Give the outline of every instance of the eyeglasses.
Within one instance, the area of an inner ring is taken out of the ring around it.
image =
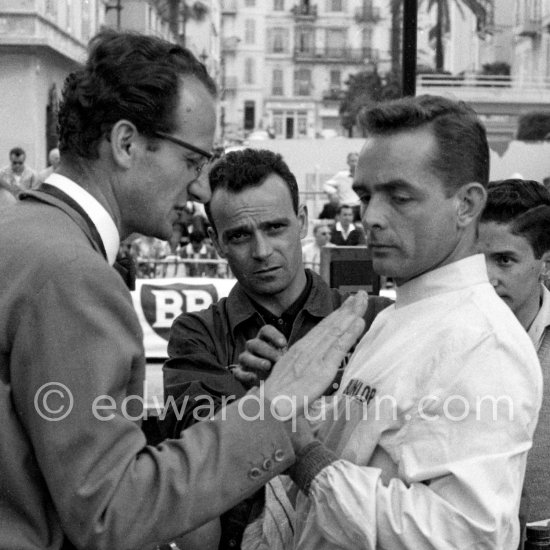
[[[155,136],[169,141],[187,149],[204,157],[202,161],[193,161],[193,167],[196,173],[196,178],[200,175],[205,166],[211,162],[213,158],[213,154],[202,149],[194,145],[188,143],[178,138],[166,133],[157,131],[153,132]],[[191,162],[191,159],[188,160]]]

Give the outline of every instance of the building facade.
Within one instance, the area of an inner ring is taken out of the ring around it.
[[[57,145],[57,112],[63,83],[69,73],[79,68],[86,58],[88,40],[104,26],[136,31],[181,43],[189,47],[206,65],[213,77],[219,79],[220,71],[220,50],[219,43],[221,10],[219,0],[187,1],[155,0],[0,0],[0,96],[1,100],[0,123],[0,167],[9,163],[9,151],[18,145],[27,152],[27,164],[38,171],[46,166],[48,151]],[[178,19],[174,27],[170,19],[175,14]]]
[[[100,0],[74,1],[59,2],[54,0],[0,0],[0,95],[2,107],[0,111],[0,166],[9,164],[9,150],[18,145],[27,152],[27,165],[39,170],[46,166],[48,150],[56,146],[56,118],[59,99],[64,80],[68,73],[76,69],[85,59],[87,41],[104,22],[104,5]]]
[[[389,5],[385,0],[222,0],[222,51],[223,65],[222,130],[226,139],[242,137],[255,130],[263,130],[274,138],[308,138],[345,133],[340,125],[338,108],[348,76],[375,67],[382,71],[389,67]]]
[[[546,0],[515,0],[515,16],[514,27],[515,43],[513,63],[513,74],[522,81],[546,81],[550,83],[550,3]]]

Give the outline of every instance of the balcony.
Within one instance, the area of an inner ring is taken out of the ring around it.
[[[341,101],[345,97],[346,91],[339,87],[334,87],[327,90],[323,91],[322,96],[323,101]]]
[[[86,43],[84,39],[74,33],[70,33],[37,12],[19,10],[10,12],[0,12],[0,41],[3,46],[8,46],[36,48],[44,48],[55,52],[76,63],[83,63],[86,58]]]
[[[377,23],[382,19],[381,14],[380,8],[371,6],[369,7],[360,7],[356,9],[355,14],[355,21],[360,24],[363,23]]]
[[[237,76],[230,75],[232,76],[227,75],[229,76],[225,76],[224,81],[224,86],[223,86],[225,91],[233,91],[237,90],[238,86],[238,83]]]
[[[237,0],[222,0],[222,15],[236,15],[237,11]]]
[[[451,93],[458,99],[471,103],[526,104],[550,103],[550,79],[546,78],[530,79],[520,79],[510,76],[484,76],[480,75],[464,76],[429,74],[417,76],[417,95],[424,93],[441,95]]]
[[[291,10],[292,14],[293,14],[295,19],[301,21],[312,21],[316,19],[318,10],[316,5],[302,4],[295,4]]]
[[[537,19],[527,18],[517,24],[515,30],[516,35],[532,38],[541,33],[543,29],[542,26],[542,19]]]
[[[326,47],[322,48],[294,49],[294,62],[300,62],[335,63],[362,64],[369,61],[378,59],[378,50],[371,48],[361,48],[355,49],[343,47]]]

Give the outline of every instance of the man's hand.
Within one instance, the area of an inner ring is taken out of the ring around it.
[[[273,366],[281,357],[287,348],[287,341],[284,335],[271,325],[265,325],[260,330],[256,338],[246,341],[246,350],[239,355],[239,365],[232,371],[234,376],[247,388],[258,385],[260,380],[265,380],[269,374]]]
[[[363,316],[367,308],[368,296],[365,292],[361,291],[347,299],[344,304],[321,322],[278,359],[265,383],[264,390],[266,398],[273,402],[278,415],[289,418],[293,414],[301,414],[305,406],[321,396],[335,376],[338,368],[345,355],[362,333],[364,326]]]

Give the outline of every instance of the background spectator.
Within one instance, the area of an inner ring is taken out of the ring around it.
[[[331,193],[333,194],[328,194],[328,202],[323,205],[321,212],[318,217],[320,219],[328,219],[333,220],[337,217],[339,210],[340,206],[340,199],[336,193]]]
[[[12,189],[12,193],[17,196],[20,192],[34,188],[38,185],[38,178],[34,170],[25,165],[26,153],[21,147],[14,147],[9,154],[10,164],[4,167],[0,171],[0,179],[4,180]]]
[[[324,191],[329,195],[336,195],[340,205],[347,204],[353,208],[354,216],[354,221],[360,222],[359,203],[359,198],[352,188],[353,180],[359,156],[357,152],[349,152],[347,158],[348,170],[338,172],[331,178],[324,183]]]
[[[17,200],[15,196],[12,191],[12,187],[2,179],[0,177],[0,207],[1,207],[15,203]]]
[[[184,259],[215,260],[213,263],[195,262],[185,262],[187,276],[196,277],[215,277],[218,273],[218,256],[212,244],[207,242],[205,234],[199,231],[193,231],[190,236],[190,242],[180,252],[180,257]]]
[[[533,440],[533,445],[528,455],[524,484],[524,488],[529,506],[524,512],[528,522],[550,519],[550,477],[548,473],[548,462],[550,458],[550,293],[542,283],[548,272],[550,257],[550,194],[545,187],[536,181],[510,179],[499,182],[491,182],[488,189],[488,200],[480,221],[478,247],[485,256],[490,281],[496,292],[510,308],[529,335],[538,354],[543,376],[543,400]]]
[[[39,184],[43,182],[56,170],[59,165],[60,161],[60,153],[58,148],[54,148],[49,151],[48,157],[49,165],[38,173],[38,178]]]
[[[170,247],[167,242],[150,236],[140,236],[133,241],[132,246],[132,254],[136,262],[137,277],[142,278],[149,278],[162,277],[164,274],[164,264],[158,261],[166,258],[170,253]]]
[[[331,232],[328,224],[324,223],[320,223],[315,226],[313,231],[314,241],[304,245],[302,248],[302,257],[305,269],[306,267],[317,273],[320,274],[321,249],[323,246],[330,245]]]
[[[352,207],[348,205],[342,205],[339,210],[338,219],[331,235],[331,243],[340,246],[352,246],[365,245],[365,235],[363,230],[353,224],[354,214]]]

